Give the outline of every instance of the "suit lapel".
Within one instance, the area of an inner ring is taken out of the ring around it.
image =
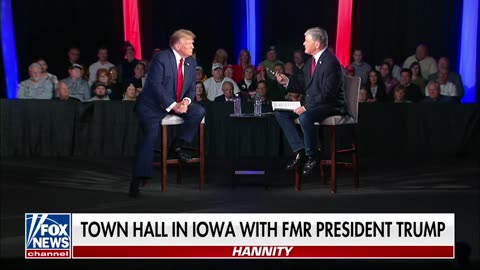
[[[314,72],[313,72],[312,76],[310,76],[310,72],[313,58],[313,56],[310,58],[305,68],[310,79],[306,85],[306,89],[311,84],[316,73],[319,73],[325,58],[326,58],[328,53],[329,53],[328,49],[324,51],[319,58],[317,63],[316,64]]]

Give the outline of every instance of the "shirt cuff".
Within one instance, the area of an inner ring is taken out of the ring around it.
[[[190,105],[192,101],[189,97],[186,97],[182,100],[186,100],[190,103],[187,104]]]
[[[178,103],[174,102],[170,105],[170,106],[166,108],[166,111],[169,112],[171,111],[173,107]]]

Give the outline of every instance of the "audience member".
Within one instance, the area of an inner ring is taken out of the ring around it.
[[[129,84],[133,84],[137,89],[137,90],[141,92],[143,88],[145,81],[145,65],[142,63],[140,62],[136,64],[134,68],[134,75],[126,81],[128,85]]]
[[[229,65],[224,66],[224,77],[229,78],[233,80],[234,80],[234,70],[233,65],[227,64]]]
[[[202,82],[202,83],[209,78],[205,75],[205,74],[202,67],[201,66],[197,66],[196,69],[196,82]]]
[[[394,59],[391,57],[387,57],[383,59],[383,61],[382,65],[380,65],[376,66],[376,70],[380,71],[381,67],[384,63],[388,63],[389,64],[391,77],[396,80],[399,81],[400,75],[401,67],[395,64]]]
[[[127,41],[124,43],[123,50],[124,58],[117,67],[118,67],[119,75],[121,83],[122,82],[128,82],[129,79],[133,77],[134,73],[134,69],[139,61],[138,59],[135,59],[135,49],[131,43]]]
[[[233,90],[234,92],[234,82],[232,81],[225,81],[222,85],[222,89],[223,95],[216,97],[214,101],[217,102],[233,102],[234,95]]]
[[[412,101],[413,102],[417,102],[424,98],[423,97],[423,96],[420,89],[415,84],[411,83],[412,77],[412,72],[409,68],[405,68],[401,70],[400,79],[400,84],[406,87],[406,100]]]
[[[421,67],[419,63],[417,62],[413,62],[410,66],[410,68],[412,72],[412,83],[418,86],[420,89],[422,91],[427,88],[426,87],[427,81],[425,80],[421,74]],[[425,92],[422,92],[423,96],[424,94],[425,96]]]
[[[61,81],[66,83],[70,91],[70,96],[78,99],[81,101],[88,101],[91,96],[90,89],[86,80],[82,79],[81,75],[83,68],[80,64],[73,64],[69,69],[69,76]]]
[[[126,89],[123,95],[123,97],[122,101],[136,101],[136,100],[138,93],[136,88],[133,84],[129,84]]]
[[[409,103],[412,101],[407,100],[406,97],[407,88],[403,85],[399,84],[401,85],[397,85],[394,89],[394,94],[393,92],[394,98],[394,103]]]
[[[410,66],[413,62],[417,62],[420,64],[421,68],[422,77],[425,79],[428,79],[430,75],[436,73],[437,71],[437,67],[435,59],[429,56],[428,49],[426,45],[425,44],[421,44],[417,46],[415,54],[408,57],[405,61],[403,65],[403,68],[410,68]]]
[[[303,50],[296,49],[293,53],[293,60],[295,65],[294,68],[294,72],[293,76],[300,85],[299,87],[302,88],[302,91],[306,90],[305,89],[305,79],[303,71],[304,67],[305,57]]]
[[[391,95],[392,91],[394,88],[398,83],[396,79],[392,77],[391,68],[389,62],[384,62],[380,67],[379,72],[380,70],[380,74],[385,86],[385,92],[387,96]]]
[[[452,104],[459,103],[459,100],[456,99],[452,97],[443,95],[441,94],[440,85],[438,82],[434,81],[430,81],[427,85],[427,94],[428,94],[422,101],[422,102],[427,103],[435,103]]]
[[[458,94],[456,87],[452,82],[448,81],[448,70],[444,69],[438,71],[438,75],[437,82],[439,83],[440,87],[440,94],[446,96],[454,97],[460,100]],[[426,91],[428,96],[428,88]]]
[[[108,95],[107,94],[107,86],[105,83],[101,82],[95,82],[93,86],[93,88],[94,96],[87,101],[108,101],[110,100]]]
[[[367,103],[370,98],[369,92],[366,88],[365,85],[363,85],[360,87],[359,94],[359,103]]]
[[[259,65],[265,67],[266,71],[267,78],[270,80],[275,80],[275,75],[274,68],[276,64],[282,64],[283,66],[283,62],[277,59],[277,52],[275,47],[274,46],[270,46],[267,51],[266,55],[266,59],[262,61]]]
[[[118,70],[117,67],[111,67],[109,70],[107,88],[111,90],[109,97],[112,100],[119,100],[123,99],[123,89],[122,83],[119,82]]]
[[[447,79],[449,81],[455,84],[459,99],[461,99],[464,95],[464,86],[460,74],[451,70],[450,71],[450,66],[449,59],[446,57],[440,57],[438,61],[438,70],[446,70],[448,74]],[[435,80],[435,82],[438,78],[438,72],[429,76],[428,80],[430,81]]]
[[[228,54],[225,49],[221,48],[217,49],[214,55],[213,62],[212,60],[212,64],[217,63],[221,64],[222,66],[226,66],[228,63]]]
[[[81,64],[80,61],[80,50],[76,47],[70,47],[67,53],[67,58],[61,69],[58,74],[59,74],[60,78],[65,78],[69,76],[69,71],[70,67],[74,64]]]
[[[250,52],[246,49],[242,49],[239,54],[238,60],[238,64],[234,66],[233,65],[234,71],[234,77],[233,77],[235,82],[238,83],[243,79],[244,70],[249,66],[251,65],[251,57]]]
[[[203,107],[205,108],[211,101],[207,98],[207,93],[205,87],[202,82],[197,82],[196,84],[196,88],[195,97],[193,100],[193,102],[199,104]]]
[[[351,76],[355,76],[355,69],[353,65],[351,64],[347,65],[344,69],[345,76],[346,75]]]
[[[41,58],[40,57],[37,61],[37,62],[42,68],[42,77],[45,79],[50,81],[55,89],[56,89],[58,82],[59,82],[57,76],[54,75],[50,73],[48,73],[48,65],[45,59]]]
[[[256,91],[257,85],[257,81],[253,78],[255,66],[251,65],[244,69],[244,73],[243,78],[238,84],[238,86],[240,90],[243,97],[248,97],[249,95],[253,95]],[[251,94],[249,93],[254,92]]]
[[[363,60],[363,53],[362,49],[354,49],[353,54],[353,62],[350,64],[354,67],[355,71],[355,76],[357,76],[361,78],[361,83],[366,83],[368,74],[368,72],[372,69],[370,65]]]
[[[387,98],[386,96],[385,85],[382,80],[381,77],[380,73],[374,69],[372,69],[368,74],[368,79],[365,85],[366,88],[369,93],[370,97],[371,98],[367,101],[370,102],[385,102]]]
[[[88,68],[89,74],[89,85],[91,85],[95,82],[96,78],[97,70],[101,68],[103,68],[107,70],[111,67],[115,65],[107,61],[108,57],[108,49],[104,47],[100,47],[98,50],[97,57],[98,57],[98,61],[90,65],[89,70]]]
[[[207,92],[208,99],[212,101],[217,97],[221,95],[222,95],[222,85],[226,82],[228,81],[233,83],[234,92],[235,94],[239,92],[238,86],[237,85],[233,80],[229,78],[225,78],[223,72],[223,65],[219,63],[214,63],[212,66],[212,77],[211,77],[204,81],[204,85]]]
[[[44,79],[42,75],[42,68],[40,64],[35,62],[30,65],[28,69],[30,78],[21,82],[18,86],[17,93],[17,99],[52,99],[53,93],[53,86],[51,81]]]
[[[70,96],[70,89],[69,89],[67,84],[63,81],[61,81],[57,84],[56,91],[56,97],[53,99],[58,100],[66,100],[81,101],[78,99]]]

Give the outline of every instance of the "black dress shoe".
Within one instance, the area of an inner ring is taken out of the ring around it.
[[[304,166],[302,174],[305,176],[305,175],[309,175],[316,166],[317,165],[319,161],[317,156],[308,156],[308,159]]]
[[[296,168],[298,166],[302,166],[306,159],[305,153],[304,150],[300,150],[302,151],[298,151],[294,158],[288,162],[285,168],[287,170],[292,170]]]
[[[180,161],[185,163],[190,161],[192,158],[192,156],[183,150],[179,147],[180,148],[176,148],[175,151],[177,157]]]

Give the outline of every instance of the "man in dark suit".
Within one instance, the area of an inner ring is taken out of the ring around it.
[[[314,123],[321,122],[326,118],[333,115],[340,115],[345,113],[345,100],[343,88],[343,74],[341,66],[337,58],[328,49],[328,37],[327,33],[324,29],[316,27],[308,29],[304,34],[305,40],[303,44],[305,49],[305,53],[312,56],[306,63],[303,70],[305,81],[305,86],[306,92],[304,105],[296,109],[292,112],[276,112],[276,117],[279,124],[283,130],[288,141],[292,149],[297,154],[287,164],[286,169],[290,170],[303,165],[303,175],[309,174],[319,161],[317,132]],[[299,82],[282,74],[276,74],[276,78],[278,82],[289,90],[298,88]],[[299,130],[294,122],[295,118],[299,118],[300,125],[303,132]]]
[[[195,36],[191,31],[182,29],[173,33],[170,39],[170,49],[162,51],[154,56],[149,67],[148,75],[142,92],[137,99],[136,112],[143,131],[143,136],[137,147],[137,151],[129,193],[131,197],[137,197],[139,193],[139,185],[152,177],[153,173],[154,147],[157,142],[162,119],[168,114],[174,114],[183,118],[184,122],[177,131],[177,136],[172,143],[171,148],[175,153],[180,161],[185,162],[189,161],[192,157],[182,149],[185,143],[192,141],[205,114],[204,107],[191,102],[195,95],[196,60],[191,57],[193,53],[193,44]]]
[[[215,98],[214,101],[215,102],[227,102],[232,101],[232,103],[234,98],[233,91],[234,93],[234,88],[233,83],[229,81],[225,81],[222,86],[222,91],[224,94]]]

